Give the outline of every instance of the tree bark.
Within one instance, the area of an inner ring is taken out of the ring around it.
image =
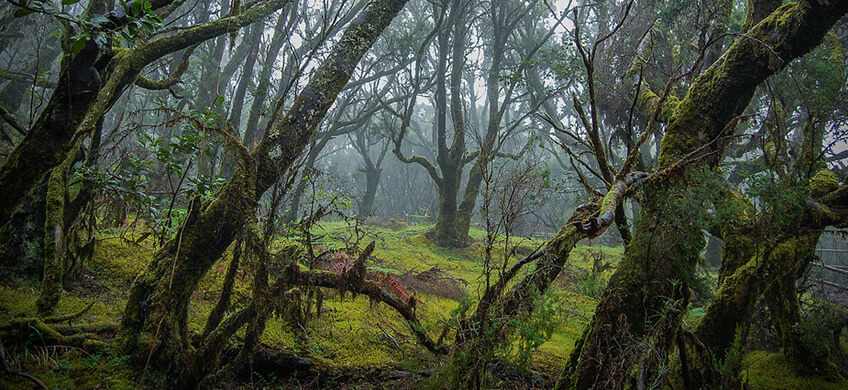
[[[268,137],[238,165],[232,178],[206,207],[197,211],[198,215],[188,220],[181,230],[157,255],[144,274],[133,285],[124,314],[119,335],[125,351],[143,362],[150,358],[157,368],[168,374],[178,374],[185,365],[186,352],[189,348],[186,324],[190,299],[199,281],[230,244],[243,223],[252,216],[253,205],[266,190],[284,175],[303,150],[319,124],[350,77],[361,58],[404,5],[406,0],[380,0],[369,4],[350,25],[324,62],[320,65],[285,116],[275,123]]]
[[[658,375],[659,354],[651,356],[654,351],[667,352],[679,327],[680,319],[688,301],[688,288],[686,281],[692,273],[703,242],[703,233],[689,221],[691,210],[704,204],[686,189],[697,191],[700,184],[692,181],[707,167],[716,164],[721,157],[725,142],[719,138],[732,132],[731,121],[743,112],[758,85],[791,61],[818,45],[824,35],[848,9],[848,3],[838,1],[792,2],[780,8],[749,31],[748,36],[739,38],[717,62],[696,79],[688,93],[673,114],[661,146],[660,165],[669,166],[683,159],[690,161],[683,174],[674,175],[644,188],[643,209],[638,229],[617,271],[613,276],[584,337],[564,372],[559,388],[619,387]]]
[[[220,35],[236,30],[261,18],[285,5],[290,0],[270,0],[237,15],[224,18],[164,37],[153,40],[135,50],[127,50],[117,53],[112,60],[114,69],[97,90],[73,93],[70,82],[86,75],[71,72],[70,59],[63,61],[62,72],[56,88],[45,109],[23,140],[14,149],[0,167],[0,226],[8,222],[10,215],[32,188],[37,180],[50,170],[62,162],[77,139],[86,137],[94,131],[97,123],[119,97],[125,87],[133,83],[143,68],[158,58]],[[83,50],[84,55],[92,54]],[[81,69],[87,72],[91,69]]]

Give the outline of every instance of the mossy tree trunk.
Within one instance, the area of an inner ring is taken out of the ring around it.
[[[369,4],[351,23],[340,40],[335,44],[326,60],[320,65],[285,116],[275,124],[263,142],[248,155],[244,154],[231,179],[216,195],[209,205],[193,211],[180,231],[158,254],[142,276],[133,284],[121,324],[120,337],[125,351],[132,354],[142,363],[150,359],[158,370],[177,377],[186,365],[189,351],[187,321],[190,298],[200,280],[231,243],[243,224],[253,218],[252,206],[264,192],[284,175],[302,152],[337,96],[346,84],[361,58],[404,5],[406,0],[379,0]],[[225,320],[218,328],[225,326],[233,321]]]
[[[694,210],[706,206],[706,200],[698,198],[704,184],[700,181],[721,158],[726,141],[720,138],[733,132],[732,121],[743,112],[758,85],[791,61],[815,47],[830,28],[848,9],[848,3],[836,1],[790,3],[778,9],[749,31],[748,36],[738,39],[721,58],[694,81],[687,95],[673,113],[661,145],[660,165],[669,166],[685,159],[683,172],[646,185],[643,190],[642,211],[636,232],[617,271],[612,277],[592,320],[563,374],[559,388],[577,388],[638,386],[657,377],[680,325],[680,319],[688,302],[688,283],[703,244],[702,228],[691,222],[701,217]]]
[[[71,67],[71,55],[66,53],[61,69],[59,81],[44,110],[26,136],[9,155],[0,167],[0,225],[5,225],[12,213],[39,179],[63,161],[77,140],[91,135],[102,117],[120,96],[125,88],[135,82],[142,70],[149,64],[162,57],[223,34],[234,31],[263,17],[285,5],[290,0],[269,0],[239,14],[226,17],[166,36],[155,39],[132,50],[127,49],[117,53],[110,61],[97,61],[104,66],[97,70],[110,69],[109,75],[103,78],[99,89],[74,92],[71,83],[91,75],[89,67],[75,71]],[[101,53],[96,49],[82,51],[75,58],[82,55],[96,57]],[[164,0],[153,2],[155,7],[163,7],[171,2]],[[86,60],[94,63],[93,57]]]
[[[367,217],[372,215],[376,209],[374,204],[379,183],[381,177],[382,169],[379,168],[372,164],[370,166],[366,165],[364,172],[366,176],[366,189],[361,203],[359,207],[358,213],[360,217]]]
[[[718,279],[718,290],[706,313],[689,342],[677,347],[688,350],[680,358],[691,360],[683,365],[685,382],[692,386],[730,386],[739,384],[742,354],[749,331],[751,315],[764,292],[772,312],[772,320],[781,335],[786,335],[781,329],[795,329],[789,337],[783,337],[784,351],[790,361],[796,362],[800,372],[813,372],[834,378],[839,376],[825,352],[809,350],[800,340],[797,312],[798,293],[795,288],[795,281],[811,260],[820,235],[827,225],[845,223],[839,216],[830,212],[831,207],[841,207],[838,203],[824,204],[820,202],[839,188],[836,176],[825,168],[821,160],[823,124],[830,115],[829,109],[836,99],[838,87],[845,83],[843,76],[838,81],[828,84],[832,87],[820,89],[815,96],[825,104],[804,106],[807,116],[800,133],[803,139],[794,159],[790,158],[786,141],[787,134],[781,101],[776,96],[763,126],[768,140],[764,161],[785,189],[761,199],[766,209],[759,214],[747,198],[733,190],[722,190],[720,199],[714,199],[723,242],[723,260]],[[760,14],[767,6],[773,11],[780,3],[768,1],[749,6]],[[824,64],[843,75],[843,61],[830,58]],[[718,372],[715,368],[717,363],[722,368]]]
[[[467,232],[460,231],[458,207],[458,199],[464,167],[467,163],[465,159],[466,150],[466,128],[462,98],[462,83],[466,35],[468,31],[464,18],[469,4],[458,0],[453,0],[451,5],[447,24],[439,35],[439,55],[437,69],[437,89],[436,94],[438,155],[436,161],[441,173],[441,180],[437,182],[439,190],[438,216],[434,227],[429,235],[431,240],[439,246],[448,247],[462,247],[468,244]],[[447,116],[449,111],[453,130],[453,139],[449,148],[446,140]],[[444,77],[447,67],[448,52],[452,59],[449,81]],[[450,101],[448,105],[446,83],[449,83]],[[449,41],[451,35],[453,40]]]
[[[81,141],[64,162],[52,170],[47,183],[47,195],[45,207],[46,219],[44,241],[45,254],[43,276],[40,295],[36,302],[39,316],[43,317],[52,314],[60,298],[68,273],[74,271],[78,261],[93,253],[95,240],[93,236],[93,220],[85,221],[81,214],[94,199],[96,191],[91,182],[84,180],[72,189],[72,181],[68,179],[72,174],[73,164],[84,159],[86,167],[96,166],[100,153],[100,143],[103,121],[101,120],[91,138],[88,149],[84,154]],[[82,235],[87,235],[85,243],[79,242]],[[88,232],[81,232],[88,227]],[[76,196],[70,197],[74,191]]]
[[[493,159],[495,152],[495,140],[500,131],[504,110],[499,102],[500,92],[500,76],[506,45],[506,41],[519,19],[511,19],[505,2],[499,2],[489,11],[493,28],[491,41],[489,43],[488,53],[491,57],[491,61],[486,82],[486,93],[489,109],[487,129],[478,150],[476,159],[470,170],[461,202],[459,205],[456,225],[457,237],[467,237],[470,230],[471,221],[483,179],[483,174]],[[504,105],[508,107],[508,95]]]
[[[646,178],[647,174],[628,174],[614,184],[609,192],[603,197],[595,197],[581,207],[575,210],[567,222],[553,239],[548,242],[537,252],[521,260],[501,275],[497,282],[487,288],[472,315],[462,317],[457,333],[452,362],[462,374],[461,380],[466,387],[479,385],[480,374],[486,370],[487,359],[493,355],[496,348],[509,340],[509,332],[513,329],[508,322],[521,313],[530,314],[534,309],[534,298],[545,293],[562,270],[576,244],[586,238],[594,238],[604,233],[614,221],[614,213],[637,182]],[[509,288],[514,278],[523,266],[536,261],[535,269]]]

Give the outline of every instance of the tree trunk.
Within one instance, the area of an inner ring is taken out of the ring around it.
[[[95,75],[91,72],[103,70],[94,68],[97,48],[82,51],[74,58],[80,66],[71,66],[72,60],[63,61],[61,75],[54,92],[41,115],[23,140],[13,150],[0,167],[0,226],[5,225],[11,214],[40,178],[63,161],[77,139],[86,137],[95,131],[98,122],[120,96],[125,87],[133,83],[145,66],[161,57],[225,33],[236,30],[282,7],[288,0],[271,0],[232,17],[227,17],[150,41],[134,50],[124,50],[111,59],[113,67],[109,77],[104,77],[104,83],[94,82]],[[72,88],[74,83],[90,84],[86,89]],[[155,1],[154,8],[162,6],[159,1]],[[97,61],[98,65],[110,61]]]
[[[288,14],[282,14],[279,18],[275,27],[273,36],[267,48],[256,88],[253,94],[253,100],[243,134],[243,144],[251,150],[256,146],[259,140],[259,118],[267,106],[266,101],[271,81],[271,73],[281,48],[287,37],[286,33],[287,17],[294,17],[297,13],[295,9]],[[298,3],[293,4],[296,7]]]
[[[166,244],[132,287],[123,318],[119,335],[125,352],[134,355],[138,362],[150,361],[158,369],[169,375],[178,375],[186,365],[187,353],[190,349],[186,324],[191,295],[195,290],[199,281],[232,242],[241,225],[250,217],[255,203],[266,189],[283,176],[303,150],[319,124],[348,80],[361,58],[404,5],[406,0],[379,0],[372,3],[353,21],[327,58],[315,72],[286,115],[275,124],[271,134],[237,168],[232,178],[218,193],[208,206],[201,208],[193,207],[190,216],[178,235]]]
[[[698,254],[703,246],[703,234],[695,223],[700,215],[693,211],[705,205],[697,196],[705,170],[699,166],[716,164],[722,156],[724,141],[712,142],[732,131],[731,121],[743,112],[756,88],[763,80],[783,68],[788,62],[815,47],[830,28],[848,9],[848,3],[837,1],[815,3],[799,2],[785,5],[750,30],[747,37],[738,39],[719,61],[698,77],[673,115],[662,143],[659,165],[670,166],[682,159],[699,159],[678,172],[644,188],[643,210],[637,230],[618,269],[611,279],[582,342],[578,344],[558,386],[564,388],[612,387],[630,385],[643,385],[660,374],[661,357],[669,355],[669,347],[678,331],[680,318],[685,310],[689,295],[687,282],[693,273]]]
[[[232,110],[230,114],[230,124],[235,134],[231,134],[237,139],[240,139],[239,134],[242,112],[248,87],[251,83],[256,62],[261,43],[260,37],[264,29],[264,23],[259,23],[252,26],[246,42],[241,43],[251,48],[243,65],[241,77],[232,100]],[[237,157],[233,151],[224,150],[220,175],[223,179],[231,176],[234,164]]]
[[[381,176],[382,170],[372,165],[370,167],[366,166],[365,170],[366,180],[366,190],[359,208],[359,217],[368,217],[372,215],[375,209],[374,204],[375,199]]]
[[[439,188],[439,193],[438,216],[435,225],[428,238],[441,247],[447,247],[454,248],[467,246],[469,239],[467,231],[462,231],[459,222],[457,199],[460,186],[462,170],[453,168],[450,164],[444,163],[440,165],[442,173],[442,184]]]

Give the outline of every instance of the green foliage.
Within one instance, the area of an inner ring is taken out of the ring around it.
[[[795,222],[802,211],[809,192],[807,185],[801,184],[793,186],[787,186],[785,182],[777,179],[770,173],[765,172],[748,176],[744,182],[748,187],[747,193],[752,200],[756,202],[760,210],[769,214],[772,218],[771,222],[774,228],[783,228],[791,226]]]
[[[574,285],[574,289],[578,293],[594,299],[600,299],[601,296],[606,288],[607,281],[601,278],[601,274],[588,270],[576,269],[577,280]]]
[[[205,139],[208,135],[205,127],[215,121],[215,114],[208,112],[190,111],[182,114],[189,120],[181,125],[181,130],[168,138],[152,136],[143,132],[139,133],[137,142],[141,150],[132,154],[121,163],[109,169],[98,166],[88,166],[80,162],[75,164],[71,180],[72,184],[84,183],[122,205],[121,209],[129,209],[136,212],[139,218],[151,228],[156,237],[163,239],[174,234],[184,221],[187,214],[185,206],[189,200],[196,198],[202,201],[209,199],[227,180],[216,175],[212,177],[199,173],[197,166],[203,158],[211,158]],[[156,176],[164,170],[169,185],[167,193],[152,190],[155,184],[150,178]]]
[[[110,26],[113,22],[104,14],[74,14],[70,12],[74,7],[68,7],[80,2],[80,0],[61,0],[61,4],[48,0],[20,0],[12,3],[20,8],[14,13],[15,17],[22,17],[35,13],[39,13],[50,16],[64,23],[67,28],[62,30],[70,45],[71,52],[75,54],[80,52],[85,46],[87,41],[93,41],[101,48],[108,48],[115,45],[117,38],[121,39],[127,47],[135,49],[138,41],[153,35],[159,29],[163,26],[163,20],[153,11],[151,2],[143,0],[121,1],[120,3],[126,14],[127,22],[119,29],[113,33],[108,31]]]
[[[560,298],[549,290],[542,294],[535,292],[533,303],[534,309],[532,313],[524,312],[520,315],[509,320],[509,324],[516,329],[519,337],[516,343],[509,341],[509,349],[513,351],[513,356],[520,370],[527,371],[532,360],[532,353],[551,338],[562,320],[563,304]]]
[[[713,370],[722,377],[737,379],[736,376],[738,375],[739,369],[742,363],[742,358],[744,353],[745,343],[744,337],[742,331],[737,331],[735,335],[733,343],[726,353],[724,360],[713,360]]]

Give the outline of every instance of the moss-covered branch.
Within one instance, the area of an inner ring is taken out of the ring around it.
[[[94,353],[99,352],[107,348],[108,344],[88,334],[84,333],[76,332],[70,335],[65,335],[61,333],[56,329],[38,318],[24,317],[26,318],[15,318],[4,324],[0,324],[0,337],[13,343],[25,343],[32,337],[37,334],[37,339],[45,345],[55,345],[70,346],[80,348],[90,353]]]
[[[836,0],[824,1],[802,1],[785,4],[749,30],[748,34],[737,39],[731,47],[719,60],[696,79],[686,96],[674,112],[661,148],[660,165],[668,165],[715,139],[732,131],[733,127],[727,125],[740,115],[749,102],[758,85],[768,77],[780,71],[792,60],[806,53],[819,44],[826,33],[848,10],[848,3]],[[722,151],[724,143],[719,143],[711,149]],[[722,154],[718,153],[712,160],[716,161]]]
[[[705,206],[701,177],[722,158],[725,142],[722,137],[732,133],[734,119],[741,115],[760,83],[817,45],[826,33],[848,10],[848,3],[840,1],[792,2],[778,9],[750,30],[747,36],[739,37],[730,49],[712,66],[697,78],[672,115],[662,142],[659,162],[661,166],[673,166],[685,160],[686,167],[679,172],[645,186],[642,199],[643,211],[637,232],[598,306],[580,348],[568,365],[558,388],[602,386],[617,387],[634,380],[643,380],[660,375],[659,362],[671,347],[689,296],[687,281],[691,278],[700,251],[704,244],[702,230],[688,219],[697,217],[697,210]]]
[[[197,45],[190,47],[184,53],[182,58],[175,68],[166,77],[159,80],[153,80],[140,75],[136,81],[136,85],[142,88],[150,90],[162,90],[167,89],[181,82],[181,78],[185,71],[188,69],[190,56]]]
[[[120,335],[124,349],[145,360],[152,354],[164,372],[178,370],[188,347],[187,317],[189,301],[199,282],[231,243],[245,222],[252,217],[253,207],[263,193],[283,176],[300,154],[353,72],[361,58],[404,5],[405,0],[379,0],[370,3],[350,24],[340,40],[335,44],[327,58],[314,72],[308,84],[297,97],[286,115],[273,124],[266,138],[236,169],[230,181],[218,192],[213,200],[162,249],[143,275],[133,284],[123,318]],[[180,43],[162,45],[171,48],[178,47]]]
[[[406,321],[419,344],[431,352],[439,354],[443,351],[426,332],[416,314],[416,301],[414,297],[405,302],[385,290],[377,283],[364,279],[365,273],[365,261],[374,249],[375,244],[373,240],[363,251],[354,265],[346,273],[340,274],[330,272],[306,270],[294,263],[286,269],[282,278],[278,279],[272,290],[278,292],[274,295],[279,295],[291,286],[306,286],[330,288],[368,296],[373,301],[385,303],[396,310]]]

